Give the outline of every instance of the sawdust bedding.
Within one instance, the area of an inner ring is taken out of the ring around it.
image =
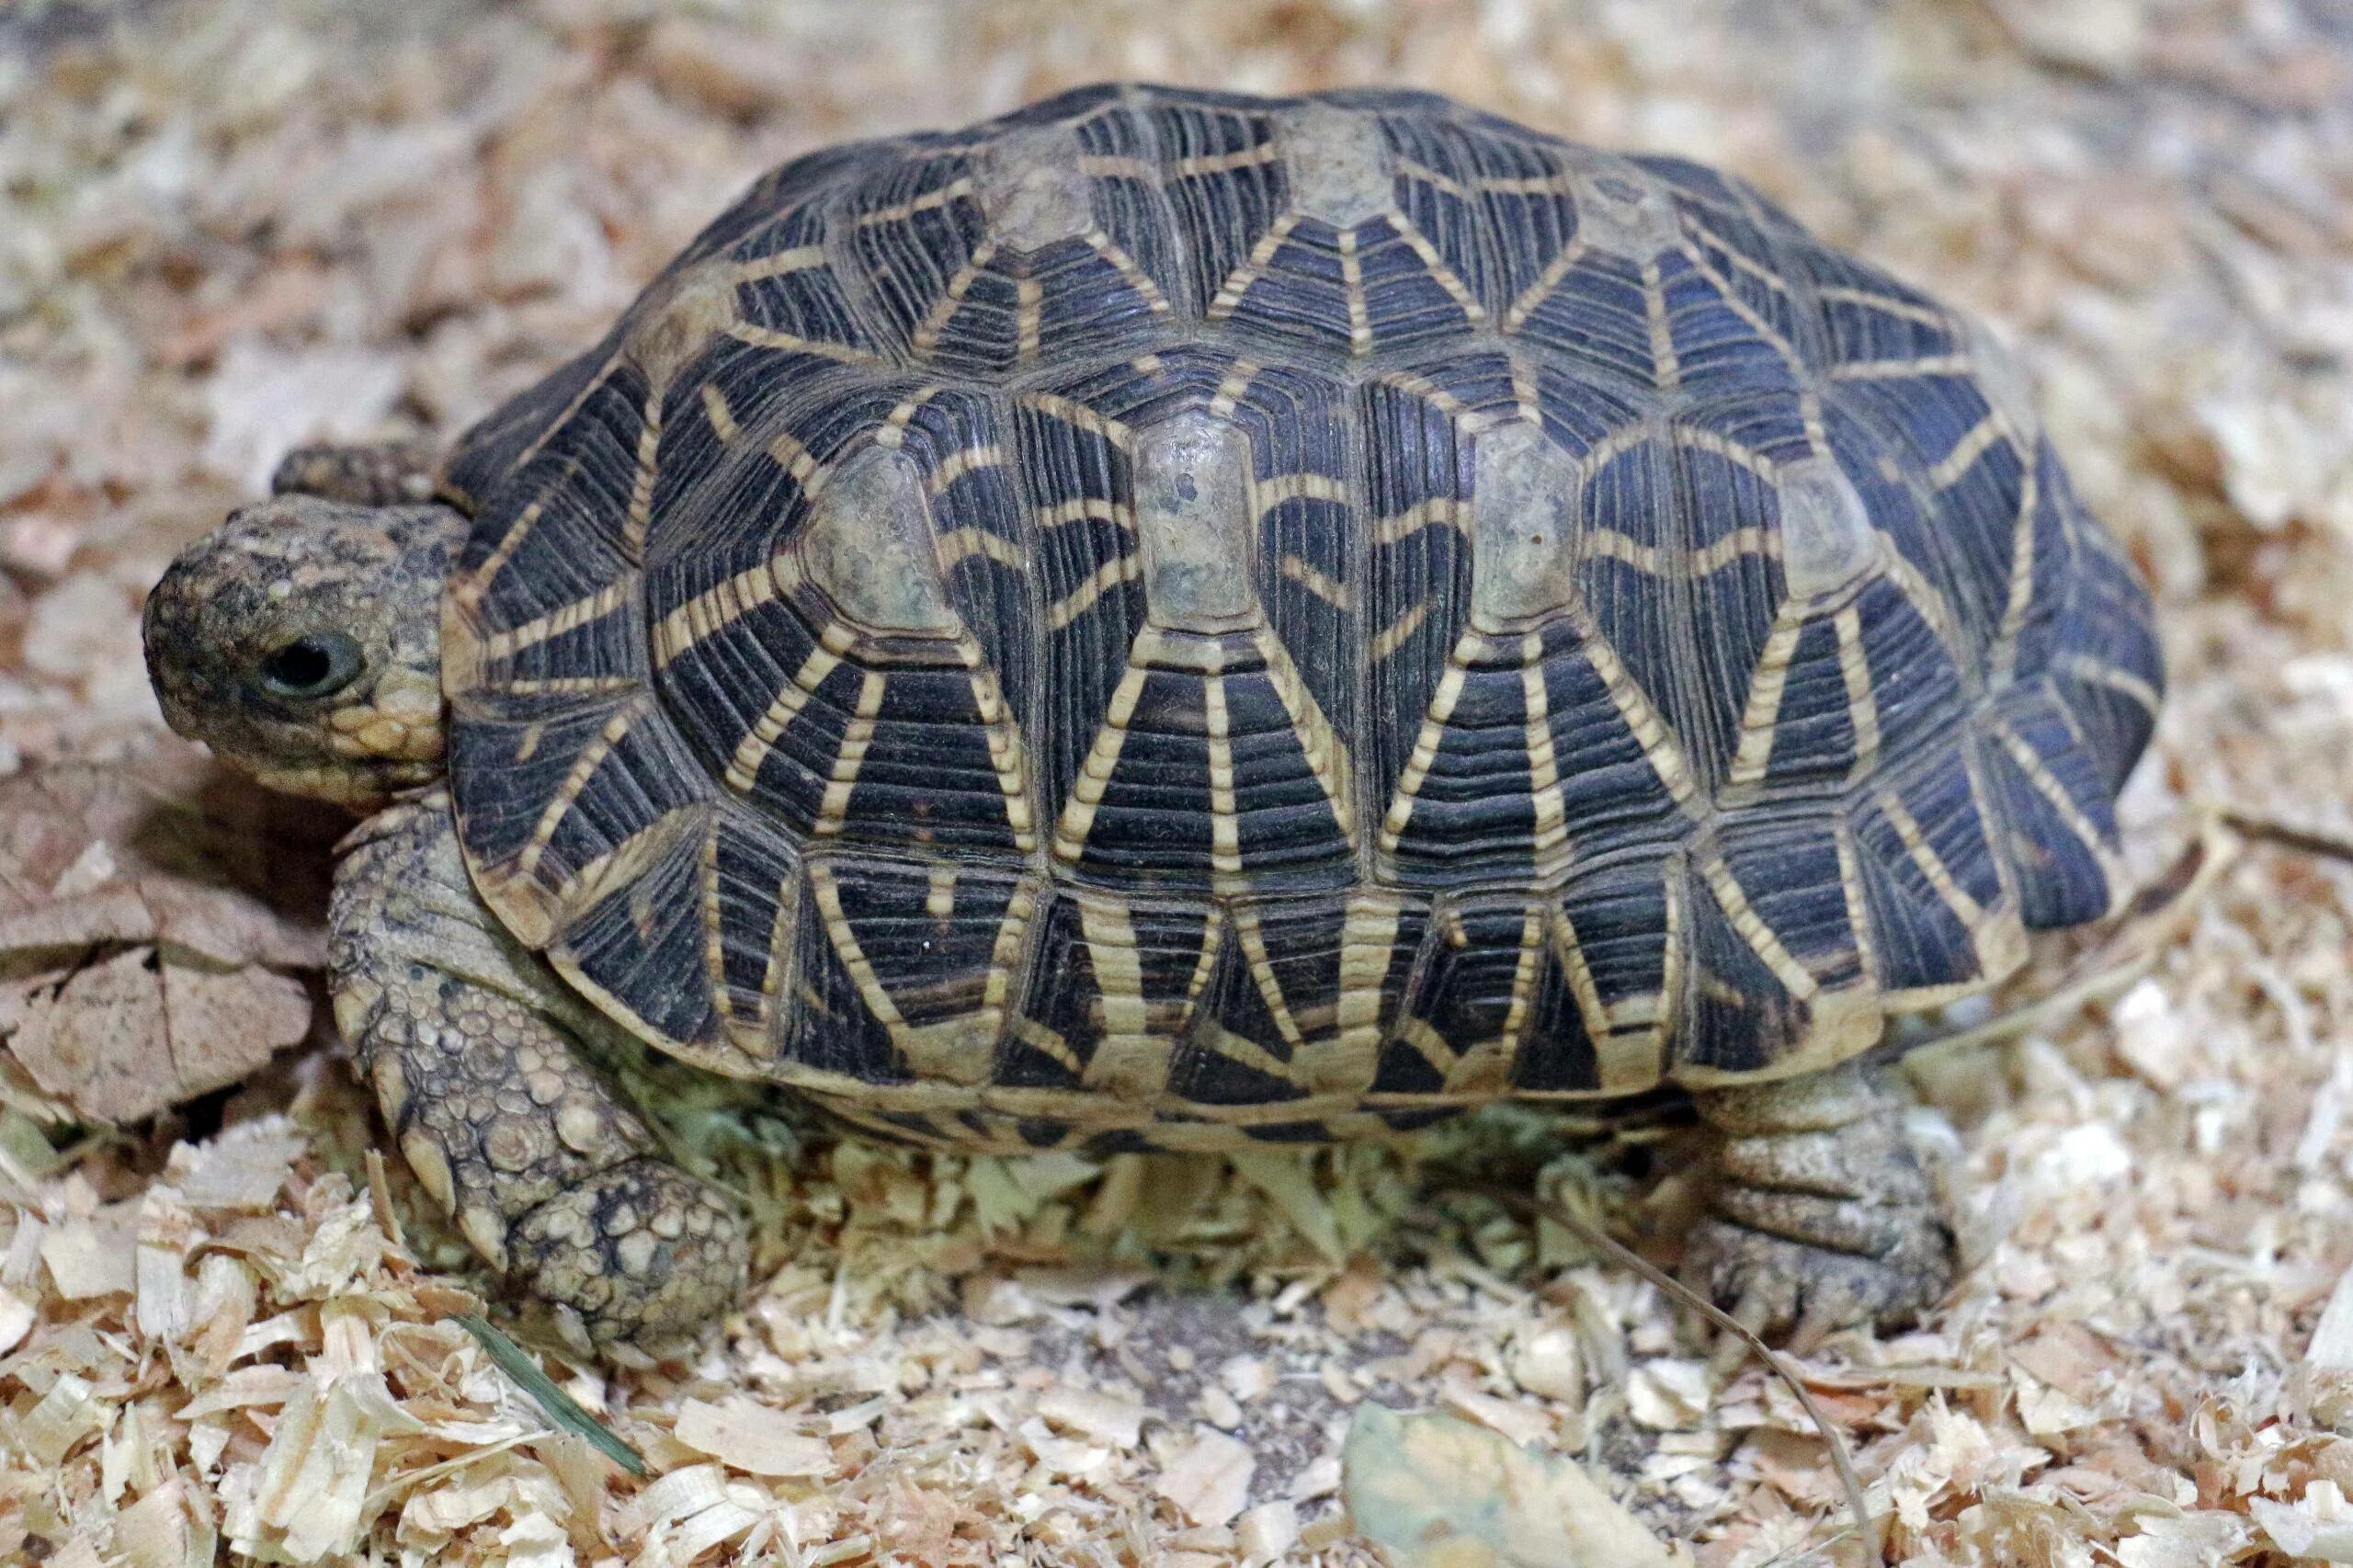
[[[1370,1563],[1341,1496],[1413,1456],[1464,1511],[1509,1480],[1576,1513],[1626,1562],[1673,1538],[1711,1567],[1854,1560],[1824,1439],[1756,1364],[1725,1374],[1650,1286],[1448,1185],[1462,1171],[1536,1185],[1638,1235],[1666,1231],[1689,1195],[1643,1136],[1592,1153],[1541,1118],[1489,1117],[1411,1146],[1241,1162],[937,1159],[840,1142],[788,1116],[667,1089],[680,1138],[761,1210],[774,1280],[692,1364],[616,1369],[542,1363],[653,1474],[636,1481],[518,1390],[460,1321],[484,1286],[373,1147],[367,1108],[301,1005],[314,992],[321,823],[246,802],[160,740],[136,653],[137,598],[174,548],[256,486],[296,439],[452,430],[592,336],[700,220],[761,165],[848,133],[963,120],[1078,80],[1125,74],[1274,89],[1371,79],[1430,85],[1594,142],[1668,148],[1739,168],[1825,233],[1995,317],[2020,348],[2081,485],[2156,583],[2175,679],[2156,752],[2125,802],[2143,867],[2164,865],[2192,807],[2213,800],[2343,835],[2353,813],[2353,19],[2324,0],[1601,5],[1316,0],[954,7],[892,0],[659,9],[618,0],[373,7],[219,3],[0,9],[0,1562],[160,1568],[235,1555],[294,1563]],[[2353,1562],[2353,866],[2257,845],[2214,881],[2143,974],[1997,1044],[1916,1058],[1920,1131],[1951,1168],[1973,1265],[1958,1296],[1917,1334],[1823,1345],[1802,1367],[1888,1524],[1888,1560],[1949,1565]],[[1381,1404],[1451,1417],[1427,1429],[1358,1417]],[[201,1096],[117,1132],[97,1121]]]

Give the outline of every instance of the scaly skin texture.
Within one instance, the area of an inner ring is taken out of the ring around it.
[[[296,493],[238,511],[212,533],[186,550],[149,596],[142,626],[149,671],[167,722],[181,734],[204,741],[272,787],[364,809],[440,778],[444,745],[438,622],[439,595],[466,531],[465,518],[441,506],[363,506]],[[270,654],[304,637],[330,633],[349,641],[362,664],[357,679],[321,699],[301,699],[270,689],[262,676]]]
[[[275,494],[306,494],[355,506],[383,506],[423,504],[437,499],[437,479],[433,449],[427,442],[412,441],[366,446],[317,445],[299,448],[287,454],[273,474],[271,488]]]
[[[1947,1291],[1956,1268],[1953,1238],[1932,1185],[1904,1137],[1898,1105],[1854,1062],[1825,1072],[1698,1096],[1699,1110],[1721,1136],[1711,1216],[1691,1237],[1685,1268],[1694,1283],[1754,1328],[1808,1343],[1833,1328],[1865,1322],[1890,1328],[1909,1324]]]
[[[330,917],[330,975],[336,1017],[410,1166],[480,1254],[531,1294],[574,1316],[588,1340],[657,1348],[688,1337],[725,1309],[744,1286],[748,1251],[744,1222],[721,1191],[665,1164],[649,1131],[584,1059],[575,1041],[604,1030],[603,1021],[493,920],[475,896],[461,862],[446,795],[437,791],[379,812],[350,837],[337,872]]]

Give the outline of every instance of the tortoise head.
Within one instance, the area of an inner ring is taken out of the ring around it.
[[[142,629],[148,671],[168,724],[271,787],[366,809],[438,778],[442,770],[443,733],[439,642],[440,596],[467,529],[461,516],[441,506],[362,506],[290,494],[233,514],[222,526],[184,550],[148,597]]]

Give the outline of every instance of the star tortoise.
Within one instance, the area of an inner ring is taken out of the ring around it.
[[[1888,1100],[1857,1065],[1890,1017],[1980,992],[2020,964],[2028,931],[2100,917],[2119,897],[2112,801],[2150,733],[2162,678],[2147,600],[2123,554],[2073,495],[2011,360],[1970,319],[1815,240],[1742,182],[1683,160],[1599,153],[1430,95],[1364,90],[1291,98],[1105,85],[978,126],[829,148],[772,172],[703,233],[596,347],[470,430],[437,470],[396,452],[308,450],[290,460],[276,495],[191,547],[150,599],[146,645],[166,715],[268,781],[378,811],[348,845],[331,915],[335,1008],[408,1160],[483,1255],[604,1341],[675,1338],[728,1301],[745,1266],[742,1220],[716,1191],[672,1168],[593,1065],[617,1030],[714,1072],[790,1086],[874,1134],[986,1150],[1216,1148],[1379,1134],[1496,1099],[1574,1100],[1681,1085],[1718,1131],[1713,1210],[1688,1250],[1704,1284],[1769,1325],[1901,1319],[1943,1290],[1951,1238]]]

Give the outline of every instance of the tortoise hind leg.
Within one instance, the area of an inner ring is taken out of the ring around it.
[[[1693,1282],[1759,1332],[1786,1332],[1802,1344],[1836,1327],[1867,1323],[1888,1328],[1907,1324],[1945,1293],[1956,1269],[1953,1237],[1930,1181],[1904,1139],[1898,1105],[1853,1062],[1807,1076],[1699,1094],[1699,1109],[1718,1134],[1718,1167],[1710,1216],[1693,1232],[1685,1267]]]
[[[330,910],[330,965],[336,1016],[407,1162],[479,1253],[528,1291],[573,1314],[590,1340],[655,1346],[681,1339],[728,1307],[745,1281],[747,1250],[744,1223],[722,1192],[666,1164],[648,1131],[584,1058],[574,1041],[601,1023],[535,956],[517,945],[476,898],[460,860],[448,796],[438,792],[381,812],[347,841]]]

